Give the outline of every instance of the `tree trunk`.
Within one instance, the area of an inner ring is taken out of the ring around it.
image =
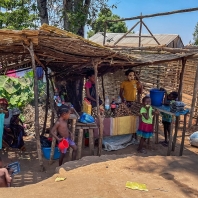
[[[71,27],[70,28],[70,23],[68,15],[69,12],[72,12],[72,0],[63,0],[63,21],[64,25],[62,26],[64,26],[64,30],[65,30],[69,31]]]
[[[37,0],[37,6],[39,13],[39,15],[41,23],[42,25],[44,23],[49,24],[48,16],[47,7],[47,0]]]

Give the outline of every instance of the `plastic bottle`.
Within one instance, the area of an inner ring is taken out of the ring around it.
[[[118,96],[117,103],[120,104],[121,104],[122,101],[120,96]]]
[[[105,99],[105,109],[108,110],[110,109],[110,103],[108,95]]]

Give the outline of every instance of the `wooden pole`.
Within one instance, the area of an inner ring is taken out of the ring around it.
[[[45,114],[44,122],[43,127],[42,135],[46,134],[45,133],[47,120],[48,115],[48,111],[49,99],[49,83],[48,70],[46,67],[45,69],[44,72],[45,70],[46,82],[46,93],[47,91],[46,99]]]
[[[179,126],[179,118],[177,115],[175,125],[175,131],[173,139],[172,150],[173,152],[175,149],[176,143],[178,130]]]
[[[102,151],[102,147],[103,131],[103,121],[100,114],[99,101],[99,92],[98,77],[97,78],[98,74],[98,66],[99,62],[95,61],[93,61],[94,70],[95,74],[95,81],[96,95],[97,111],[98,118],[99,122],[99,139],[98,152],[98,156],[101,156]]]
[[[186,127],[187,113],[185,116],[184,114],[184,123],[182,135],[182,139],[180,149],[180,154],[178,155],[182,156],[183,152],[184,144],[185,137]]]
[[[170,131],[169,144],[168,145],[167,156],[170,156],[171,151],[172,147],[172,143],[173,137],[172,138],[173,132],[173,125],[175,116],[172,116],[172,119]]]
[[[156,38],[152,33],[145,23],[144,23],[142,19],[142,23],[150,34],[151,34],[152,38],[156,41],[159,46],[160,44]],[[139,47],[141,47],[140,45]]]
[[[183,80],[185,69],[186,61],[183,57],[182,59],[182,69],[180,75],[180,80],[179,84],[178,97],[179,100],[182,101],[182,97],[183,87]]]
[[[54,124],[54,120],[55,114],[56,110],[55,112],[54,99],[54,89],[53,85],[52,78],[50,78],[50,82],[51,86],[49,87],[51,87],[50,96],[50,101],[51,117],[50,130],[51,130]],[[53,136],[52,138],[52,142],[50,155],[50,159],[49,164],[52,164],[53,162],[54,151],[55,151],[56,140]],[[57,132],[56,133],[57,135]]]
[[[191,127],[192,125],[192,121],[195,107],[196,97],[197,99],[198,84],[198,64],[197,66],[195,78],[194,87],[193,92],[193,96],[191,106],[191,108],[189,120],[188,127]]]
[[[29,50],[31,57],[32,61],[32,65],[34,76],[34,92],[35,108],[35,130],[37,146],[38,160],[39,158],[40,170],[43,171],[44,171],[43,161],[42,157],[41,146],[40,140],[39,123],[39,116],[38,99],[38,82],[36,72],[36,67],[34,55],[33,43],[31,41],[30,43],[30,47],[25,47]]]
[[[139,47],[141,47],[141,39],[142,25],[142,19],[141,17],[140,22],[139,35]],[[141,15],[142,15],[142,14],[141,13]]]
[[[101,79],[102,83],[102,87],[103,91],[102,89],[103,93],[103,100],[105,100],[105,94],[104,83],[104,79],[102,74]]]
[[[134,17],[121,19],[115,20],[108,20],[105,22],[114,22],[123,21],[132,20],[136,20],[142,18],[149,18],[159,16],[169,15],[173,14],[182,13],[196,11],[198,11],[198,7],[194,7],[196,8],[185,9],[172,11],[170,12],[165,12],[153,14],[147,15],[142,15]]]
[[[77,120],[76,119],[72,119],[72,123],[71,130],[72,134],[71,132],[71,138],[74,142],[75,140],[75,134],[76,122]],[[73,150],[70,146],[69,155],[69,160],[71,161],[72,160]]]
[[[141,22],[139,21],[131,28],[120,38],[114,43],[114,46],[120,41],[129,33]]]

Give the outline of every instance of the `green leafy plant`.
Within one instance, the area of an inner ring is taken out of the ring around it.
[[[34,99],[33,82],[33,80],[32,75],[33,75],[32,71],[29,71],[24,77],[20,78],[13,78],[5,76],[0,76],[0,96],[1,98],[5,98],[8,100],[10,108],[17,107],[21,109],[22,111],[23,107],[24,107]]]

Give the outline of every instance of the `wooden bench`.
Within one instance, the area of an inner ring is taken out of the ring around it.
[[[86,124],[78,122],[76,124],[76,129],[78,129],[78,142],[77,146],[78,148],[77,155],[77,159],[80,159],[82,155],[82,151],[83,137],[85,130],[88,130],[89,132],[89,143],[90,155],[94,155],[94,136],[93,129],[98,128],[97,124],[95,123]]]

